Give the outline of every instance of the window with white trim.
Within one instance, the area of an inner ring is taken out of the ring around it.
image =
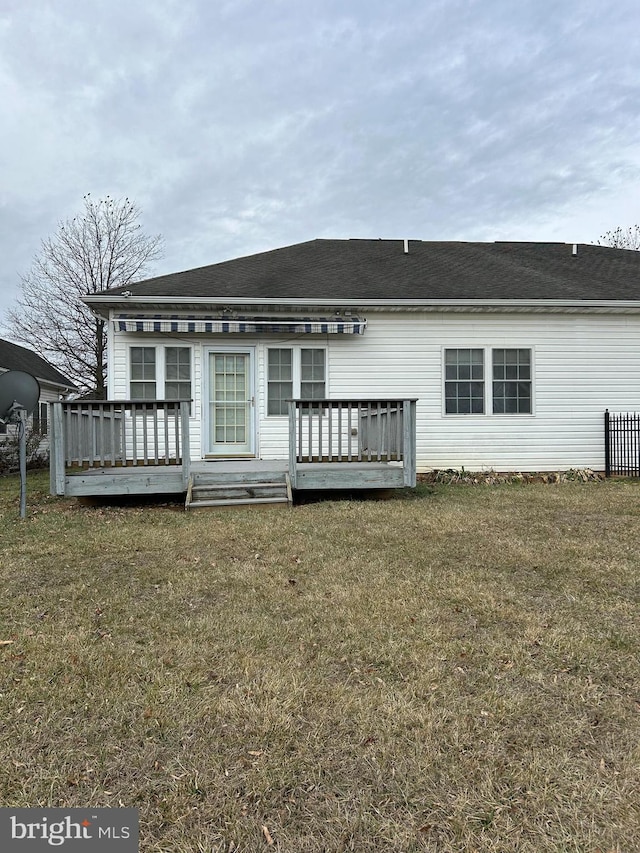
[[[267,415],[287,415],[287,400],[293,397],[293,350],[289,348],[269,348],[268,353],[268,375],[267,380],[268,392]]]
[[[484,350],[479,348],[470,349],[445,349],[445,413],[450,414],[484,414],[484,404],[485,391],[484,378]]]
[[[164,391],[166,399],[191,399],[191,351],[189,347],[165,347],[165,386]]]
[[[268,347],[267,352],[267,415],[287,416],[288,409],[287,400],[293,398],[322,400],[326,398],[326,349],[317,347],[299,348]]]
[[[130,399],[135,400],[170,399],[184,399],[188,400],[192,398],[192,356],[190,347],[160,346],[131,346],[129,350],[130,372],[129,391]]]
[[[482,415],[486,413],[493,415],[533,414],[532,350],[528,348],[499,348],[478,347],[449,349],[444,349],[444,413],[455,415]],[[486,380],[485,363],[491,365],[491,381]]]
[[[325,398],[325,349],[300,349],[300,399],[321,400]]]
[[[532,410],[531,349],[494,349],[492,353],[493,373],[493,382],[492,393],[494,414],[510,414],[515,413],[530,414]]]

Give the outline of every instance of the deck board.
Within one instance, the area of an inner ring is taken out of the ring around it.
[[[181,465],[168,466],[148,466],[92,468],[65,475],[65,495],[70,496],[99,496],[149,494],[180,494],[186,492]],[[401,466],[392,463],[366,462],[345,463],[302,463],[298,465],[297,489],[302,490],[398,488],[403,486],[403,471]],[[195,461],[191,463],[191,473],[219,474],[227,482],[249,482],[253,474],[260,474],[262,479],[268,473],[279,474],[288,470],[287,460],[244,460]]]

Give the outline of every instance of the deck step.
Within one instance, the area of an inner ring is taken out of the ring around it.
[[[229,476],[221,477],[213,473],[196,473],[190,479],[185,505],[185,509],[227,506],[244,506],[254,504],[291,504],[291,494],[286,473],[269,472],[269,477],[247,479],[243,477],[238,481],[232,481]]]
[[[288,505],[289,502],[286,496],[284,497],[252,498],[242,498],[231,500],[227,499],[211,500],[204,500],[192,501],[188,508],[193,509],[222,506],[234,506],[274,504],[281,504]]]
[[[211,483],[220,484],[233,484],[267,482],[275,482],[284,483],[286,472],[272,469],[263,470],[247,468],[247,470],[227,471],[217,471],[214,469],[210,471],[197,471],[193,472],[193,476],[194,486]]]
[[[286,489],[285,484],[270,484],[265,486],[256,484],[245,484],[236,486],[232,486],[228,484],[220,485],[211,485],[194,486],[192,490],[192,500],[223,499],[238,500],[242,498],[263,497],[277,497],[284,496],[286,499]]]
[[[219,481],[203,483],[199,481],[195,481],[193,487],[193,491],[212,488],[218,488],[230,490],[236,490],[258,488],[281,488],[285,483],[284,477],[281,481],[244,482],[240,483],[219,482]]]

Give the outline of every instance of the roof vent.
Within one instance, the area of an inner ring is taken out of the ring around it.
[[[578,255],[578,244],[573,244],[572,249],[572,256],[574,256],[574,257]]]
[[[404,254],[408,254],[409,252],[409,241],[408,239],[404,239],[403,244],[404,242]]]

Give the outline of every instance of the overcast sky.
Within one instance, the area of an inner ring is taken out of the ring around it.
[[[469,240],[543,240],[594,243],[604,231],[640,221],[640,2],[631,0],[329,0],[0,0],[0,317],[17,296],[20,273],[26,273],[42,239],[82,208],[82,195],[128,197],[139,203],[144,231],[165,236],[165,255],[153,272],[172,272],[319,237],[373,237]]]

